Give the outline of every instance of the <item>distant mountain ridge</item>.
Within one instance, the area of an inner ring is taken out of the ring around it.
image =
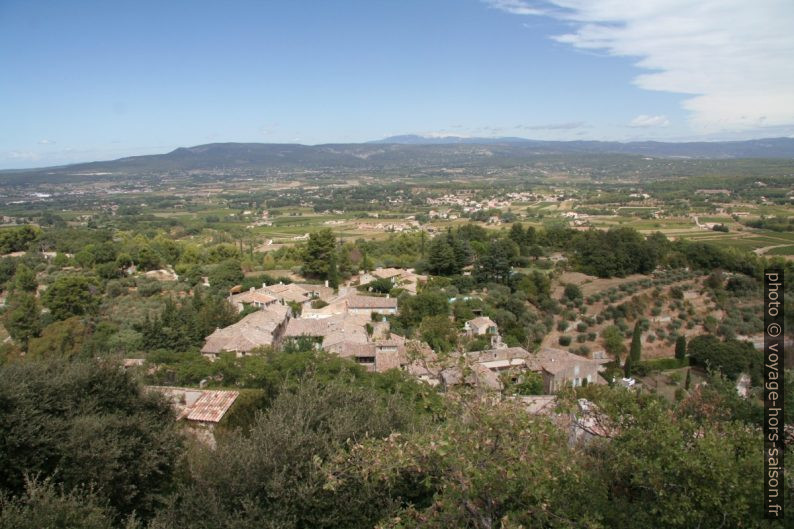
[[[564,152],[626,154],[647,155],[667,157],[720,158],[794,158],[794,138],[781,137],[750,140],[726,141],[675,142],[641,141],[625,142],[586,140],[563,141],[535,140],[517,137],[469,137],[445,136],[397,135],[370,142],[372,144],[436,145],[447,144],[478,144],[482,145],[509,144],[525,145],[543,149],[556,150]]]
[[[377,169],[469,165],[489,165],[512,166],[535,162],[539,156],[611,156],[620,155],[704,159],[761,158],[794,159],[794,138],[773,138],[743,141],[670,143],[660,142],[543,141],[518,138],[465,138],[455,137],[425,138],[421,136],[403,135],[365,143],[309,145],[295,144],[237,143],[217,143],[178,148],[168,153],[128,157],[115,160],[84,163],[36,169],[0,171],[0,183],[19,184],[42,182],[56,182],[66,178],[73,180],[101,173],[119,177],[188,172],[238,173],[249,171]]]

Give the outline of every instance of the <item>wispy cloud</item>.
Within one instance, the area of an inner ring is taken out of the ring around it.
[[[482,0],[487,4],[494,8],[513,14],[522,15],[544,15],[548,13],[539,7],[535,6],[530,2],[525,0]]]
[[[665,127],[670,123],[668,118],[663,115],[646,115],[642,114],[635,117],[629,124],[630,127],[639,128]]]
[[[767,0],[761,3],[742,0],[644,0],[640,2],[633,0],[484,0],[492,7],[517,15],[550,15],[573,24],[571,32],[553,37],[557,41],[585,50],[600,50],[614,56],[637,57],[636,65],[650,72],[636,77],[633,83],[644,89],[693,95],[682,106],[691,113],[691,123],[695,129],[707,133],[734,131],[794,124],[794,30],[794,7],[790,0]]]
[[[47,139],[42,139],[38,141],[38,144],[43,145],[51,145],[56,143],[55,141]]]

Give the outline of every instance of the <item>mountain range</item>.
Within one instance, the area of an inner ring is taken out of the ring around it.
[[[371,144],[434,145],[459,144],[472,144],[487,145],[506,144],[531,147],[551,152],[628,154],[664,157],[717,158],[794,158],[794,138],[772,138],[736,141],[694,142],[669,142],[647,141],[621,142],[599,141],[553,141],[535,140],[516,137],[498,137],[494,138],[478,137],[402,135],[369,142]]]
[[[168,153],[128,157],[110,161],[102,161],[36,169],[0,171],[0,183],[17,184],[79,179],[102,173],[120,177],[169,173],[209,171],[214,173],[250,171],[371,169],[405,167],[426,167],[475,164],[480,165],[509,166],[532,162],[540,156],[577,155],[593,156],[620,155],[665,158],[716,159],[756,158],[773,158],[794,159],[794,138],[773,138],[741,141],[668,143],[662,142],[547,141],[508,137],[503,138],[426,137],[414,135],[402,135],[365,143],[311,145],[247,143],[216,143],[176,149]]]

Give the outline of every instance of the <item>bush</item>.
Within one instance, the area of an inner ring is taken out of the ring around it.
[[[660,359],[646,360],[640,363],[644,367],[647,372],[656,371],[664,371],[684,367],[689,364],[686,359],[682,360],[679,360],[675,358],[662,358]]]
[[[566,335],[561,335],[563,336],[560,336],[558,341],[559,345],[564,346],[569,346],[571,343],[572,339],[570,336]]]
[[[138,288],[138,292],[140,296],[145,297],[150,297],[157,294],[161,293],[163,289],[161,283],[157,281],[148,281],[142,283]]]
[[[110,363],[50,361],[46,362],[28,362],[0,365],[0,399],[2,414],[0,425],[0,443],[14,450],[0,449],[0,489],[15,494],[25,493],[25,474],[64,486],[66,493],[92,486],[99,496],[116,513],[123,515],[135,512],[140,516],[150,516],[171,486],[177,458],[182,450],[171,406],[158,396],[143,393],[132,376]]]

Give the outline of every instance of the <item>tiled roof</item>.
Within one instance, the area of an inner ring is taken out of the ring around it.
[[[238,322],[222,329],[218,329],[207,338],[201,353],[218,353],[222,351],[232,351],[245,352],[260,346],[273,344],[275,330],[288,319],[290,309],[282,305],[274,304],[250,314]]]
[[[539,371],[544,370],[552,374],[568,369],[577,365],[583,366],[590,365],[598,366],[599,362],[559,349],[545,348],[537,353],[531,353],[520,347],[508,347],[510,348],[493,349],[468,353],[470,359],[476,362],[485,364],[497,361],[506,361],[520,358],[524,360],[528,370],[533,371]]]
[[[321,284],[301,283],[294,283],[294,285],[299,287],[308,292],[315,292],[320,299],[326,300],[331,298],[334,294],[334,289],[330,287],[327,287]]]
[[[392,298],[369,296],[351,295],[348,298],[348,307],[353,309],[368,308],[397,308],[397,299]]]
[[[372,275],[381,278],[389,278],[402,275],[406,270],[395,268],[377,268],[371,272]]]
[[[267,293],[261,289],[252,290],[246,291],[239,294],[232,295],[231,298],[232,303],[254,303],[256,302],[266,304],[270,304],[276,302],[277,298]]]
[[[261,290],[279,299],[282,299],[286,301],[292,301],[301,303],[310,300],[309,292],[302,287],[295,284],[278,284],[276,285],[272,285],[262,288]]]
[[[220,421],[239,395],[238,391],[204,391],[192,407],[186,417],[188,420],[204,422],[212,422],[216,423]]]
[[[496,326],[496,323],[494,322],[488,317],[481,316],[468,321],[465,323],[475,326],[479,328],[485,327]]]
[[[324,338],[339,333],[350,336],[356,336],[364,333],[364,341],[366,341],[366,332],[364,327],[369,320],[367,317],[361,315],[345,314],[339,314],[324,318],[302,318],[290,320],[286,328],[285,336],[290,337],[309,336],[320,337]]]

